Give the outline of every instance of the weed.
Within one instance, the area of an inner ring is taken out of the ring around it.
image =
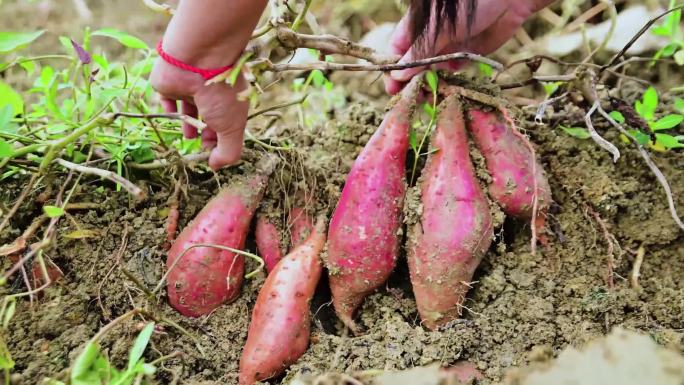
[[[417,129],[423,126],[424,122],[417,120],[412,126],[409,132],[409,144],[413,152],[413,162],[411,170],[411,175],[409,181],[412,186],[415,182],[415,178],[418,162],[420,157],[429,154],[430,152],[422,154],[420,152],[424,145],[427,138],[430,134],[435,125],[438,113],[437,108],[438,75],[433,71],[427,71],[425,74],[425,78],[432,94],[432,103],[423,103],[423,109],[429,118],[428,124],[424,131],[420,141],[418,141],[417,134]]]
[[[627,119],[624,113],[616,109],[609,113],[616,122],[634,126],[627,130],[638,142],[641,145],[649,145],[650,148],[657,151],[665,151],[678,148],[684,148],[684,135],[672,135],[661,132],[678,127],[684,120],[684,100],[679,98],[675,99],[674,108],[678,113],[670,114],[657,118],[656,113],[659,104],[659,100],[657,92],[653,87],[649,87],[644,93],[640,99],[635,101],[633,109],[639,117],[638,120],[643,120],[647,127],[636,127],[635,119]],[[591,137],[586,128],[580,127],[572,127],[560,126],[561,129],[569,135],[581,139],[587,139]],[[623,135],[622,139],[625,143],[629,143],[629,139]]]

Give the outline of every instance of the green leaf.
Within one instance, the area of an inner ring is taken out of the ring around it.
[[[11,121],[13,116],[13,109],[10,105],[6,105],[2,107],[0,107],[0,132],[4,132],[8,131],[6,128]]]
[[[13,112],[13,116],[18,114],[23,113],[24,104],[22,99],[20,95],[15,91],[7,84],[1,81],[0,82],[0,108],[1,108],[7,105],[11,106]]]
[[[618,111],[611,111],[609,114],[615,121],[621,124],[625,123],[625,119],[622,113]]]
[[[0,369],[10,369],[14,368],[15,363],[12,358],[4,337],[0,334]]]
[[[485,63],[478,63],[478,69],[481,76],[491,78],[493,75],[493,68],[489,65]]]
[[[313,85],[317,88],[321,88],[327,79],[326,80],[325,76],[322,71],[318,70],[313,70],[310,75]]]
[[[16,301],[17,300],[14,299],[10,300],[3,316],[3,329],[7,329],[11,320],[15,313],[16,307]]]
[[[305,79],[303,78],[294,78],[292,82],[293,91],[298,92],[302,87],[305,81]]]
[[[44,205],[46,206],[43,206],[43,210],[48,217],[51,218],[55,218],[64,215],[64,210],[60,207],[48,205]]]
[[[670,32],[670,31],[667,27],[663,26],[656,26],[652,28],[651,31],[654,35],[661,36],[669,36]]]
[[[684,114],[684,99],[680,98],[676,98],[674,102],[674,109],[679,112],[683,114]]]
[[[679,46],[677,43],[670,43],[662,48],[658,51],[659,55],[659,57],[669,57],[673,55]]]
[[[0,54],[6,54],[23,48],[35,40],[43,34],[46,30],[42,30],[38,31],[25,33],[19,32],[0,32]]]
[[[131,152],[131,156],[136,163],[144,163],[149,162],[155,159],[155,155],[148,144],[142,144],[141,146],[135,149]]]
[[[677,114],[671,114],[663,117],[657,121],[650,124],[650,128],[654,131],[669,129],[677,126],[684,121],[684,116]]]
[[[52,82],[55,77],[54,69],[49,66],[44,66],[41,71],[41,73],[34,83],[34,87],[41,88],[45,88],[49,86]]]
[[[658,97],[657,92],[654,87],[649,87],[645,92],[642,98],[642,113],[639,114],[646,120],[649,121],[654,119],[655,111],[658,105]]]
[[[680,143],[677,139],[677,138],[670,135],[664,134],[656,134],[656,141],[657,145],[658,143],[669,149],[676,148],[684,148],[684,143]]]
[[[98,64],[100,68],[103,73],[108,74],[109,72],[109,63],[105,57],[97,54],[93,54],[92,57],[93,61]]]
[[[180,152],[182,155],[186,155],[192,153],[198,152],[201,148],[201,140],[199,136],[198,138],[192,139],[185,139],[183,140],[181,145]]]
[[[680,66],[684,65],[684,50],[681,50],[680,48],[680,50],[676,52],[673,56],[674,59],[676,63]]]
[[[636,100],[634,106],[634,108],[637,113],[638,114],[643,117],[644,113],[644,109],[643,104],[640,100]]]
[[[423,106],[424,111],[432,118],[435,116],[435,108],[432,104],[428,103],[424,103]]]
[[[426,80],[433,94],[437,92],[438,77],[437,76],[435,72],[431,70],[426,72]]]
[[[86,385],[88,380],[92,373],[92,367],[99,355],[100,351],[99,346],[92,341],[87,343],[83,351],[78,356],[74,362],[70,376],[72,385],[81,384]]]
[[[638,130],[628,130],[628,131],[636,140],[640,145],[645,145],[649,143],[651,139],[649,135],[642,132]]]
[[[9,143],[2,139],[0,139],[0,159],[5,158],[11,157],[13,155],[14,151],[14,150],[13,146]]]
[[[578,127],[570,127],[560,126],[562,130],[566,132],[569,135],[579,139],[587,139],[591,137],[587,129],[586,128]]]
[[[409,143],[412,149],[416,152],[418,151],[417,146],[418,145],[417,140],[416,130],[412,128],[409,132]]]
[[[26,71],[28,76],[32,76],[35,71],[36,67],[36,65],[34,61],[24,61],[26,62],[21,62],[19,65]]]
[[[150,73],[153,67],[155,60],[152,56],[145,59],[135,63],[131,70],[134,76],[142,76],[146,75]]]
[[[564,83],[560,81],[557,82],[543,82],[542,84],[544,89],[547,96],[550,96]]]
[[[142,357],[143,354],[154,330],[155,322],[149,322],[145,326],[136,339],[136,340],[130,351],[128,363],[128,369],[131,370]]]
[[[156,371],[156,367],[154,365],[146,363],[145,363],[141,365],[141,370],[144,374],[149,376],[153,375]]]
[[[75,163],[79,164],[83,162],[87,159],[87,156],[80,151],[74,151],[72,162]]]
[[[58,40],[64,49],[64,50],[67,54],[70,53],[71,53],[72,49],[71,41],[68,37],[64,36],[59,36]]]
[[[104,28],[96,31],[92,33],[92,36],[102,36],[112,38],[116,40],[121,44],[129,48],[138,49],[149,49],[148,45],[145,42],[138,38],[129,34],[122,32],[112,28]]]

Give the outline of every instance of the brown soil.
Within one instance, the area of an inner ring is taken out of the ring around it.
[[[614,165],[608,154],[593,143],[569,137],[558,128],[525,124],[547,173],[555,202],[550,221],[551,243],[532,256],[529,245],[530,232],[527,224],[507,218],[496,232],[497,238],[478,270],[466,304],[465,317],[434,333],[422,328],[412,297],[404,253],[386,287],[368,298],[359,312],[359,322],[368,331],[361,337],[350,337],[334,316],[325,277],[311,306],[315,315],[310,348],[279,382],[286,383],[301,375],[301,381],[344,382],[345,378],[316,376],[332,372],[352,373],[360,377],[432,364],[450,366],[465,360],[475,364],[484,376],[482,383],[501,382],[509,369],[556,355],[567,346],[581,346],[608,333],[615,326],[641,331],[658,343],[684,353],[684,283],[684,236],[671,219],[663,191],[634,150],[621,144],[622,158]],[[150,291],[162,277],[165,258],[165,219],[168,195],[173,191],[166,173],[136,175],[149,191],[151,199],[139,204],[92,179],[82,185],[71,201],[102,203],[98,210],[73,212],[71,220],[60,221],[56,245],[45,254],[64,272],[64,278],[44,292],[36,302],[20,301],[8,332],[8,347],[16,363],[13,383],[35,384],[47,377],[62,379],[84,342],[115,317],[135,307],[144,307],[161,317],[177,322],[194,336],[203,353],[192,339],[169,326],[154,335],[145,356],[150,360],[175,351],[183,352],[183,356],[166,362],[157,375],[158,383],[232,384],[237,382],[238,362],[247,332],[251,310],[264,277],[263,273],[245,283],[240,299],[200,319],[183,318],[166,304],[164,293],[154,302],[121,271],[125,269]],[[344,108],[328,111],[329,121],[311,128],[296,128],[296,119],[287,120],[286,129],[275,138],[288,136],[298,150],[280,152],[282,166],[274,173],[262,210],[283,219],[297,191],[316,191],[317,201],[310,210],[332,212],[347,173],[355,157],[381,121],[386,100],[377,98],[381,81],[373,83],[374,76],[354,75],[345,88],[364,91],[350,94]],[[222,171],[219,175],[190,171],[187,198],[181,201],[181,229],[218,189],[218,183],[227,183],[251,167],[241,166]],[[124,367],[129,348],[138,331],[136,320],[115,329],[101,343],[115,365]],[[671,183],[679,208],[684,207],[684,168],[680,152],[657,153],[653,156]],[[0,245],[10,242],[41,212],[35,196],[47,187],[43,183],[29,198],[8,229],[0,233]],[[608,243],[592,212],[596,212],[619,244],[614,253],[614,288],[607,287]],[[26,179],[6,180],[0,188],[0,208],[7,207],[17,197]],[[629,280],[638,247],[646,249],[638,289],[631,288]],[[98,237],[76,240],[63,237],[78,228],[97,230]],[[2,288],[2,294],[25,290],[21,278]],[[610,130],[605,136],[614,143],[622,143]],[[251,144],[250,157],[263,150]],[[62,178],[50,182],[58,189]],[[3,271],[11,262],[2,259]]]

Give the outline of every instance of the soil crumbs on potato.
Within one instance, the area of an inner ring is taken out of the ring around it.
[[[283,378],[272,379],[271,383],[286,383],[298,377],[301,383],[329,372],[368,375],[432,364],[448,366],[464,361],[473,362],[484,376],[480,383],[502,382],[510,369],[556,355],[569,346],[580,347],[609,333],[616,326],[642,332],[659,344],[684,353],[684,258],[684,237],[670,217],[664,193],[635,150],[620,145],[623,158],[615,165],[607,153],[588,140],[577,140],[552,127],[530,125],[526,127],[549,178],[555,203],[549,219],[551,243],[532,256],[529,246],[530,232],[527,224],[506,218],[477,273],[465,305],[464,318],[432,333],[421,327],[412,294],[403,250],[394,273],[384,289],[366,299],[357,319],[367,331],[362,337],[349,337],[333,313],[325,277],[312,304],[314,319],[310,348]],[[245,283],[240,297],[232,304],[221,306],[208,317],[190,319],[182,317],[167,305],[163,288],[158,300],[150,300],[139,286],[152,291],[163,276],[166,253],[164,249],[167,200],[173,189],[163,172],[140,176],[152,198],[141,204],[133,204],[125,194],[98,188],[98,182],[82,183],[71,202],[100,202],[99,210],[73,211],[71,220],[61,219],[55,245],[44,254],[63,271],[64,277],[34,299],[33,307],[27,300],[19,301],[6,337],[15,364],[12,379],[15,384],[39,384],[47,377],[65,379],[69,367],[87,340],[111,320],[135,307],[144,307],[159,317],[179,323],[192,337],[166,325],[155,333],[145,355],[147,362],[178,350],[184,354],[159,366],[158,383],[209,384],[237,384],[238,363],[256,296],[264,278],[263,272]],[[284,218],[285,198],[298,190],[315,189],[317,197],[316,209],[332,212],[353,160],[379,124],[385,111],[375,83],[366,94],[350,95],[346,108],[332,111],[328,122],[290,137],[301,152],[280,154],[284,161],[273,177],[263,205],[279,212],[270,214]],[[218,184],[251,170],[245,166],[223,170],[218,176],[190,171],[187,198],[182,200],[179,230],[184,227],[218,189]],[[118,326],[101,341],[102,348],[117,367],[125,366],[128,352],[141,326],[135,321]],[[679,208],[684,203],[684,169],[679,152],[654,154],[654,159],[670,181]],[[15,227],[0,232],[0,245],[12,242],[41,211],[32,194],[12,222]],[[607,285],[609,258],[606,238],[591,210],[597,212],[619,244],[613,255],[614,289]],[[0,185],[0,203],[8,207],[18,196],[26,180],[14,178]],[[645,251],[638,282],[641,288],[631,288],[630,278],[639,247]],[[26,290],[20,277],[2,288],[2,295]],[[96,237],[65,237],[83,229],[96,231]],[[354,89],[366,87],[376,76],[369,75]],[[607,130],[605,139],[621,144],[618,136]],[[58,190],[63,179],[47,180]],[[2,268],[7,269],[11,263],[3,257]],[[135,284],[122,271],[138,280]],[[256,266],[248,261],[247,271]],[[264,150],[252,146],[252,153]],[[254,252],[253,241],[247,245]]]

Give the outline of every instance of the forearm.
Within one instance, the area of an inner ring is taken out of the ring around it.
[[[177,11],[168,26],[163,39],[163,45],[166,52],[181,60],[202,68],[214,68],[230,64],[236,61],[247,44],[267,2],[266,0],[181,0]]]

